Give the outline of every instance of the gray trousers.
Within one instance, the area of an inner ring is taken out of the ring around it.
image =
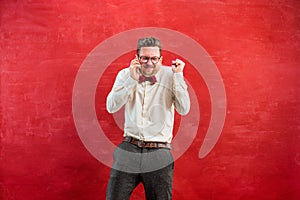
[[[122,142],[116,149],[114,152],[114,162],[110,174],[110,178],[107,189],[106,196],[106,200],[129,200],[132,193],[138,184],[142,183],[144,187],[147,200],[172,200],[172,185],[174,166],[174,161],[169,149],[159,149],[141,148],[127,142]]]

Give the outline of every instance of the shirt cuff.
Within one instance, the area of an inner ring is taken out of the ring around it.
[[[173,74],[175,80],[184,81],[184,79],[183,72],[178,72]]]
[[[174,84],[175,88],[179,89],[180,87],[184,89],[187,89],[187,86],[184,79],[183,72],[176,72],[178,73],[174,73],[173,76]]]

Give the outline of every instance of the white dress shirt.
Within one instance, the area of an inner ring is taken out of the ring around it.
[[[158,81],[152,85],[147,81],[141,83],[131,78],[129,68],[126,68],[120,71],[117,76],[112,89],[107,98],[106,106],[109,113],[117,112],[125,104],[125,113],[124,136],[130,136],[143,141],[162,142],[166,142],[171,143],[173,135],[174,115],[174,107],[178,113],[185,116],[189,111],[190,107],[190,100],[185,81],[184,82],[183,72],[175,73],[173,72],[171,67],[161,66],[155,76]]]

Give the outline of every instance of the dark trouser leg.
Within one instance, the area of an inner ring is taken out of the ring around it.
[[[140,165],[140,156],[134,157],[130,156],[125,152],[131,152],[137,154],[141,153],[141,149],[134,145],[124,142],[118,146],[114,152],[114,163],[110,173],[110,178],[107,189],[106,194],[106,200],[129,200],[131,194],[135,188],[140,182],[140,176],[137,170],[139,169]],[[137,169],[130,167],[137,167]],[[130,173],[135,172],[137,173]]]
[[[106,196],[106,200],[129,200],[131,194],[134,189],[139,183],[140,181],[139,174],[129,173],[124,172],[113,169],[112,168],[110,175],[110,179],[108,184]]]
[[[145,189],[146,197],[147,200],[171,200],[172,198],[172,185],[173,177],[174,165],[173,163],[166,167],[153,172],[150,172],[141,174],[143,184]]]
[[[168,149],[153,149],[141,148],[123,141],[114,152],[114,162],[107,190],[107,200],[128,200],[135,187],[142,181],[145,189],[147,200],[172,200],[172,185],[174,165],[173,157]],[[131,151],[131,155],[127,153]]]

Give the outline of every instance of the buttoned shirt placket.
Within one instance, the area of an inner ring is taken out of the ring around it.
[[[142,132],[140,133],[139,134],[140,140],[144,141],[145,139],[145,137],[144,132],[146,127],[147,117],[148,112],[147,108],[149,108],[149,101],[148,103],[150,95],[149,94],[147,91],[148,87],[150,86],[148,81],[142,83],[143,93],[142,110],[142,115],[141,113],[142,119],[142,130],[141,128]]]

